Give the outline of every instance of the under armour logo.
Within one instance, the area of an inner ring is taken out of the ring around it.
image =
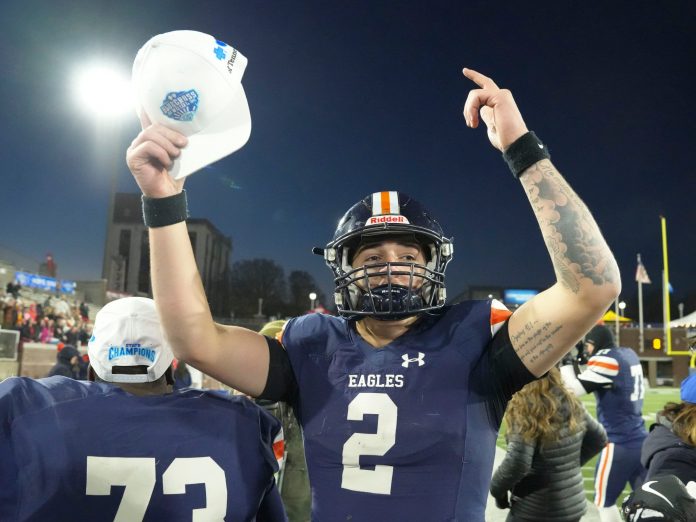
[[[408,368],[409,364],[412,362],[417,362],[419,366],[423,366],[425,364],[424,359],[425,354],[421,352],[418,352],[418,357],[413,358],[409,358],[407,354],[403,354],[402,357],[403,361],[402,366],[406,368]]]

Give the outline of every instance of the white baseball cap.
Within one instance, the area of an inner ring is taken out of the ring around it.
[[[248,140],[251,129],[251,119],[248,104],[241,82],[248,60],[234,48],[210,35],[195,31],[181,30],[160,34],[152,38],[139,50],[133,64],[132,79],[137,112],[144,111],[151,123],[158,123],[188,136],[188,144],[174,161],[170,173],[176,180],[185,177],[241,148]]]
[[[93,333],[88,343],[88,353],[91,367],[103,381],[118,383],[142,383],[155,381],[161,377],[173,362],[173,354],[163,335],[153,299],[138,297],[128,297],[113,301],[107,304],[97,313],[94,324]],[[140,373],[134,373],[126,367],[142,366]]]

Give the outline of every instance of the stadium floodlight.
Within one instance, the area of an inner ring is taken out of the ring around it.
[[[95,149],[98,165],[97,172],[110,173],[111,184],[107,214],[106,229],[102,267],[102,278],[109,279],[109,264],[110,257],[108,253],[110,225],[110,220],[113,213],[118,174],[123,168],[122,150],[126,147],[114,146],[114,142],[120,141],[120,134],[123,122],[128,114],[135,119],[134,100],[129,74],[123,68],[104,59],[85,63],[74,71],[70,86],[75,103],[80,109],[95,125]],[[110,283],[107,283],[107,289],[112,290]]]
[[[126,114],[133,111],[133,98],[129,77],[118,67],[106,64],[93,64],[84,66],[75,73],[73,87],[76,104],[88,115],[98,121],[119,119]]]

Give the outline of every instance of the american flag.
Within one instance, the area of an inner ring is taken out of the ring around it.
[[[635,278],[636,282],[644,284],[651,284],[651,281],[648,275],[645,267],[639,259],[637,267]]]

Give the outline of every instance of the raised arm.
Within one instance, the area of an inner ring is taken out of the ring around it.
[[[149,229],[151,257],[151,278],[154,298],[165,334],[176,356],[194,367],[236,389],[251,395],[258,395],[264,388],[268,374],[269,354],[264,337],[250,330],[217,324],[213,320],[194,257],[185,221]],[[158,199],[179,195],[183,189],[183,180],[174,181],[168,172],[174,158],[178,157],[187,142],[185,136],[157,124],[152,125],[147,119],[142,119],[143,129],[127,150],[127,163],[145,197]]]
[[[513,346],[524,364],[535,375],[540,376],[550,369],[601,317],[621,290],[619,269],[614,258],[589,210],[554,166],[549,159],[541,159],[521,172],[519,178],[532,207],[551,258],[556,276],[556,283],[520,307],[509,320],[509,331]],[[470,91],[463,113],[468,126],[477,128],[480,116],[486,125],[491,143],[502,152],[529,132],[509,90],[498,88],[494,81],[473,70],[465,69],[464,74],[481,88]]]

